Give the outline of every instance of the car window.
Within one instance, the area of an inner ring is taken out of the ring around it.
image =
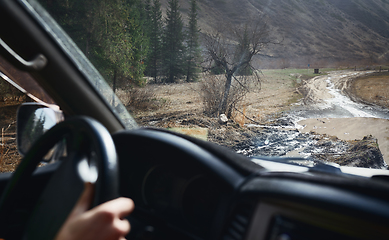
[[[140,126],[165,128],[215,142],[247,156],[282,156],[288,161],[311,165],[321,162],[350,166],[386,169],[389,161],[388,120],[388,65],[387,40],[389,36],[387,14],[388,4],[384,1],[298,1],[283,2],[268,0],[246,1],[187,1],[171,0],[91,1],[63,1],[41,0],[40,3],[75,42],[80,50],[72,57],[87,57],[97,70],[88,73],[106,81],[104,89],[112,89],[109,94],[101,93],[115,109],[118,101],[111,93],[115,93],[124,105],[116,111],[119,115],[130,112]]]

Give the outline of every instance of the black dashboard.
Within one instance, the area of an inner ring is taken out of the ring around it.
[[[164,231],[169,228],[179,229],[192,237],[209,238],[216,228],[220,228],[220,220],[227,216],[229,207],[235,196],[235,192],[245,179],[241,174],[221,161],[217,157],[200,147],[183,138],[166,133],[147,130],[137,130],[139,131],[123,132],[113,136],[119,157],[120,186],[120,194],[133,199],[136,206],[136,210],[133,215],[137,217],[133,221],[141,219],[148,223],[153,222],[157,225],[163,225]]]
[[[247,195],[249,199],[257,196],[257,200],[253,209],[253,213],[250,219],[250,225],[247,229],[245,239],[340,239],[388,239],[389,235],[388,206],[388,202],[382,199],[378,199],[345,189],[340,189],[337,187],[315,183],[314,181],[309,182],[305,182],[295,179],[275,177],[265,177],[255,179],[242,187],[242,196]]]
[[[132,229],[130,239],[270,239],[389,239],[389,188],[384,180],[374,180],[364,177],[358,177],[342,174],[331,175],[314,171],[299,172],[271,171],[257,164],[252,165],[250,160],[223,148],[189,138],[159,131],[145,129],[128,132],[121,132],[113,136],[116,145],[120,163],[120,194],[134,199],[136,209],[130,218]]]

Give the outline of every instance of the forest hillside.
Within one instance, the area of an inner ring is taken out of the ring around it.
[[[214,31],[224,25],[242,24],[254,15],[262,14],[272,30],[272,34],[278,39],[282,40],[282,44],[267,47],[257,64],[259,68],[298,67],[307,67],[307,63],[312,67],[340,66],[367,65],[386,63],[389,59],[388,45],[389,41],[389,0],[257,0],[199,0],[199,25],[203,32]],[[189,6],[188,1],[180,0],[182,14],[185,21]],[[162,0],[162,6],[166,7],[167,0]]]

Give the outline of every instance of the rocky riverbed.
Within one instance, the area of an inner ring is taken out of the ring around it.
[[[175,115],[155,116],[144,117],[137,119],[139,123],[145,126],[168,128],[176,128],[181,127],[196,128],[200,127],[208,130],[208,140],[231,149],[246,156],[272,156],[299,157],[326,162],[330,162],[345,166],[350,166],[386,169],[387,167],[377,143],[377,139],[370,135],[358,140],[342,140],[334,136],[312,132],[305,133],[296,128],[292,120],[285,117],[280,117],[275,121],[271,119],[262,126],[249,124],[243,127],[236,123],[231,121],[224,125],[219,123],[217,119],[201,116],[197,114],[176,113]]]

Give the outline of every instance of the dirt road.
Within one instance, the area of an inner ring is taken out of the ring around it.
[[[383,155],[385,162],[389,165],[389,114],[388,110],[369,104],[352,101],[349,96],[350,92],[349,89],[353,79],[372,74],[372,72],[338,71],[324,76],[316,77],[307,81],[301,89],[304,91],[306,97],[304,98],[305,106],[295,111],[298,118],[303,119],[297,123],[303,127],[300,132],[308,132],[312,131],[321,134],[326,134],[338,137],[339,139],[346,140],[362,139],[364,136],[371,135],[377,139],[379,147]],[[351,98],[357,99],[356,95]]]

